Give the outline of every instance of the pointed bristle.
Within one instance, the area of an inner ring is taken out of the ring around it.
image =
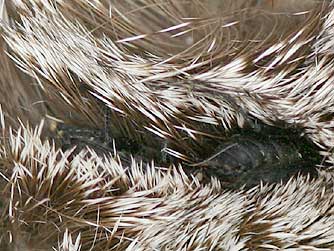
[[[92,0],[26,0],[0,1],[0,176],[1,250],[57,250],[61,251],[108,250],[327,250],[334,250],[333,184],[334,180],[332,170],[320,171],[317,178],[298,176],[277,184],[261,184],[249,190],[227,191],[218,179],[210,177],[208,184],[202,184],[195,174],[189,175],[179,163],[163,168],[142,156],[143,162],[118,150],[114,144],[108,154],[101,156],[85,137],[86,147],[72,146],[65,151],[53,141],[54,132],[44,118],[53,118],[69,126],[78,125],[101,129],[105,108],[111,113],[112,131],[145,144],[160,153],[161,150],[186,162],[205,164],[209,159],[198,161],[197,156],[212,141],[228,137],[232,131],[258,123],[286,128],[297,128],[321,149],[326,161],[333,165],[334,132],[333,127],[333,68],[334,4],[330,1],[303,0],[259,1],[237,0],[212,1],[149,0],[118,1]]]

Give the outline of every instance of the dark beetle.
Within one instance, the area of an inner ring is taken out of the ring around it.
[[[238,135],[232,136],[229,140],[218,145],[216,152],[211,155],[202,161],[192,166],[194,168],[202,167],[201,170],[207,178],[214,176],[223,182],[227,187],[236,188],[243,186],[249,187],[257,184],[261,181],[270,183],[283,181],[299,173],[307,173],[313,176],[316,175],[315,165],[320,163],[321,159],[315,146],[306,139],[287,133],[283,135],[271,135],[265,134],[251,133],[248,135]]]
[[[307,173],[313,175],[317,175],[314,166],[320,162],[318,151],[310,142],[294,132],[277,128],[271,129],[266,126],[259,131],[249,130],[242,130],[242,133],[235,133],[226,140],[217,144],[208,156],[201,161],[195,164],[183,163],[185,171],[190,175],[196,175],[200,173],[204,176],[202,182],[208,182],[211,177],[216,177],[222,182],[225,187],[235,189],[243,186],[250,187],[256,185],[261,181],[268,183],[277,182],[285,180],[298,173]],[[163,161],[164,157],[160,149],[142,145],[130,139],[122,137],[117,137],[110,141],[105,139],[105,134],[102,129],[83,128],[66,125],[60,125],[58,132],[58,139],[63,149],[67,149],[76,146],[78,151],[87,146],[93,149],[99,154],[107,154],[113,151],[114,145],[120,155],[128,158],[130,154],[138,160],[142,160],[146,162],[153,160],[159,165],[165,166],[176,162],[177,160],[170,158],[170,163]]]

